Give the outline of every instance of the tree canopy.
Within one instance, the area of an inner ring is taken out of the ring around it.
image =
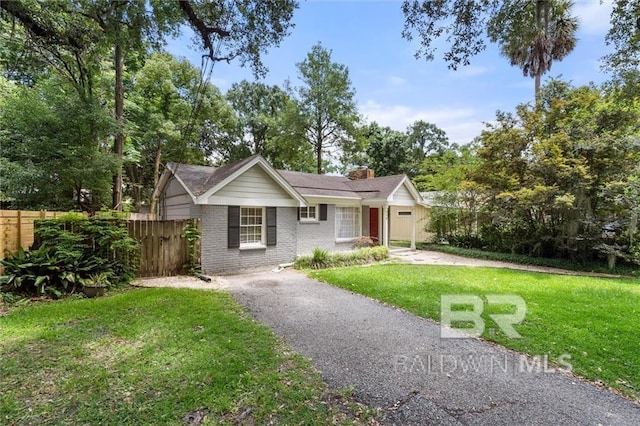
[[[356,136],[356,124],[359,119],[354,99],[355,91],[350,80],[348,68],[344,65],[331,61],[331,51],[316,43],[303,61],[297,64],[301,85],[294,88],[292,92],[299,106],[300,117],[299,122],[304,130],[306,142],[311,145],[316,158],[316,172],[321,175],[323,171],[323,160],[332,154],[332,150],[339,150],[348,146]]]

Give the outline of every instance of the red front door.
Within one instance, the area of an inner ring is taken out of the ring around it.
[[[369,207],[369,234],[371,238],[375,241],[379,241],[379,209]]]

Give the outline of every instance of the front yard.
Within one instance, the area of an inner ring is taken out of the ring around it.
[[[483,318],[487,324],[481,337],[533,356],[548,356],[549,361],[568,354],[574,374],[619,391],[633,399],[640,400],[640,284],[637,279],[612,279],[566,276],[498,269],[443,266],[409,265],[377,265],[368,267],[339,268],[310,272],[311,276],[352,291],[395,305],[423,317],[440,320],[440,295],[476,295],[486,301],[486,296],[498,294],[520,296],[526,302],[526,315],[522,324],[514,326],[523,338],[508,338],[487,314],[514,312],[509,306],[485,304]]]
[[[268,329],[247,317],[227,293],[207,291],[167,289],[127,290],[109,297],[49,302],[12,310],[0,320],[0,424],[198,424],[204,418],[204,424],[298,424],[365,423],[372,420],[372,412],[350,400],[348,392],[330,392],[310,363],[285,348]]]

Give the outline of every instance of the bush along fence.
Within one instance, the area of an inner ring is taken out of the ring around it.
[[[4,258],[6,252],[14,253],[18,252],[19,248],[28,249],[34,243],[34,221],[40,219],[52,219],[59,218],[69,213],[68,212],[48,211],[44,210],[38,211],[6,210],[0,210],[0,259]]]
[[[92,251],[101,244],[110,241],[114,250],[118,248],[118,244],[126,244],[129,238],[136,243],[135,255],[136,259],[135,276],[143,277],[158,276],[169,276],[187,272],[192,273],[197,271],[200,261],[199,220],[189,220],[158,221],[150,220],[126,220],[127,214],[100,214],[89,219],[85,214],[77,213],[48,212],[2,211],[0,226],[0,240],[3,244],[0,256],[0,274],[8,274],[2,264],[1,259],[16,261],[21,255],[25,259],[33,255],[50,256],[49,249],[37,251],[40,247],[49,245],[68,244],[72,234],[83,234],[85,241],[76,235],[77,243],[88,244]],[[115,231],[99,230],[98,224],[108,223],[119,229],[118,240],[110,239],[108,234]],[[49,228],[60,229],[56,231]]]
[[[1,284],[9,290],[29,295],[48,295],[56,297],[90,287],[102,287],[127,283],[133,278],[138,265],[138,243],[129,236],[125,220],[114,218],[88,218],[81,214],[68,214],[59,219],[35,220],[34,244],[26,251],[21,248],[14,254],[9,254],[1,262],[5,269]]]

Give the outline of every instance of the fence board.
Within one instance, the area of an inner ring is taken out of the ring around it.
[[[4,257],[6,252],[15,253],[20,247],[27,249],[33,244],[34,238],[34,221],[38,219],[55,218],[68,212],[45,211],[47,210],[35,211],[9,210],[0,210],[0,259]]]
[[[129,235],[140,243],[140,264],[137,276],[142,277],[171,276],[181,273],[185,264],[189,261],[187,240],[182,236],[184,226],[188,224],[191,220],[168,220],[164,221],[128,221]],[[200,249],[199,245],[195,248],[199,258]]]
[[[182,272],[183,266],[189,261],[187,241],[182,236],[183,227],[191,220],[183,220],[162,221],[146,220],[128,220],[128,227],[129,235],[140,243],[140,265],[137,275],[141,277],[162,276],[171,276]],[[34,221],[37,219],[56,218],[68,212],[0,210],[0,259],[4,257],[6,252],[15,253],[20,247],[27,249],[34,243]],[[196,246],[197,259],[200,258],[200,244]],[[195,220],[198,227],[200,222]]]

